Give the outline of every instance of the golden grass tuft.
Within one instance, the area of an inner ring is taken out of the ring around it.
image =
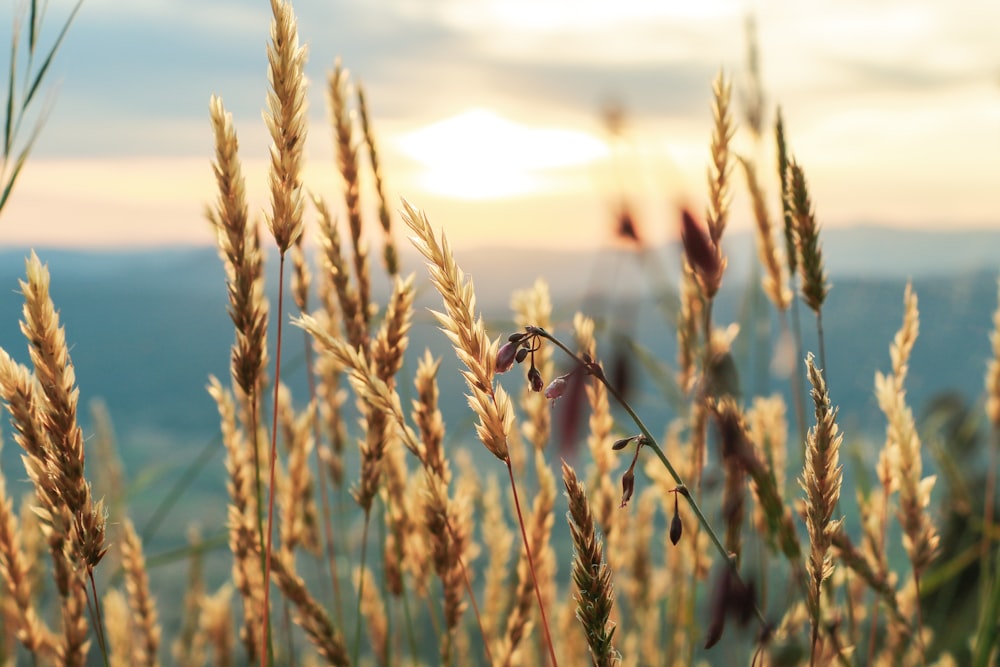
[[[271,196],[271,208],[265,217],[270,231],[283,256],[302,234],[303,200],[301,177],[303,154],[307,133],[306,117],[307,111],[304,69],[308,49],[299,45],[297,23],[291,3],[280,0],[271,0],[272,15],[271,38],[267,48],[270,89],[267,96],[267,109],[264,119],[272,139],[269,184]]]
[[[480,419],[476,426],[477,435],[487,449],[502,461],[509,461],[507,438],[514,421],[513,410],[509,396],[503,388],[494,384],[494,371],[498,342],[489,340],[481,317],[475,311],[476,300],[471,279],[467,279],[455,261],[446,237],[442,233],[440,242],[436,239],[425,214],[404,201],[403,220],[416,235],[412,240],[415,246],[427,260],[432,282],[444,299],[445,312],[433,312],[442,330],[452,343],[459,359],[468,368],[463,374],[470,391],[469,404]]]
[[[758,257],[765,271],[762,281],[762,288],[767,296],[780,311],[785,311],[790,307],[793,295],[788,286],[788,269],[778,247],[775,243],[774,234],[764,194],[758,180],[755,167],[751,162],[743,158],[738,158],[745,175],[754,215]]]
[[[335,135],[337,163],[342,179],[342,188],[353,253],[354,274],[356,281],[360,316],[366,328],[371,317],[371,281],[367,247],[362,238],[363,229],[360,200],[360,179],[357,147],[349,104],[349,76],[338,59],[328,81],[327,89]]]
[[[794,223],[797,258],[796,262],[801,273],[801,291],[803,299],[810,309],[818,314],[830,289],[824,267],[819,239],[819,230],[804,173],[799,164],[793,161],[789,163],[788,192]]]
[[[585,631],[593,664],[602,667],[620,664],[620,657],[614,647],[613,641],[615,626],[608,622],[614,602],[614,588],[612,582],[612,573],[605,560],[601,541],[596,532],[594,519],[588,503],[585,487],[577,478],[571,466],[562,462],[562,478],[570,504],[567,517],[574,546],[574,557],[572,567],[572,575],[576,590],[576,615]]]
[[[161,634],[155,603],[149,588],[149,581],[141,541],[131,520],[126,518],[123,523],[122,559],[129,610],[135,633],[133,644],[132,665],[139,667],[155,667],[160,664],[158,656]]]
[[[899,519],[903,529],[903,543],[912,564],[914,577],[917,581],[933,560],[937,552],[940,538],[928,513],[931,491],[935,482],[935,476],[923,478],[921,444],[912,412],[906,401],[904,382],[908,369],[909,356],[919,329],[919,314],[916,295],[908,283],[904,295],[904,314],[903,323],[890,348],[893,372],[887,375],[877,372],[875,378],[875,392],[879,405],[887,419],[887,447],[894,477],[899,490]]]
[[[831,406],[831,400],[821,371],[814,364],[813,355],[807,357],[808,378],[812,386],[811,394],[815,407],[815,426],[811,429],[807,440],[805,464],[800,484],[806,493],[805,516],[810,542],[810,551],[806,566],[809,578],[808,603],[813,631],[813,651],[815,652],[820,630],[823,584],[833,573],[835,565],[830,553],[833,537],[843,520],[833,520],[840,496],[843,474],[839,459],[839,449],[843,437],[836,423],[837,410]]]
[[[7,618],[14,621],[14,625],[9,629],[28,652],[44,655],[50,650],[51,632],[39,616],[36,608],[30,572],[30,561],[22,546],[21,532],[17,516],[13,513],[13,502],[6,494],[6,480],[0,470],[0,580],[3,584],[4,600],[12,604],[16,610],[16,615],[11,615]]]

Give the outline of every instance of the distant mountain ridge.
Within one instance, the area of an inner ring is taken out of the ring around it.
[[[68,334],[83,405],[94,396],[106,400],[129,458],[136,466],[165,461],[152,443],[170,442],[181,459],[218,432],[218,417],[204,388],[211,373],[226,381],[233,328],[228,315],[224,271],[213,247],[113,251],[38,249],[52,274],[51,291]],[[887,368],[889,343],[901,321],[903,284],[912,275],[920,299],[922,322],[910,375],[910,397],[916,409],[940,391],[957,390],[972,402],[980,396],[1000,266],[1000,231],[936,233],[860,228],[824,231],[824,255],[833,285],[824,315],[834,402],[842,406],[842,416],[867,432],[877,432],[880,417],[872,397],[873,373]],[[663,317],[663,293],[650,288],[650,276],[674,286],[677,247],[659,251],[642,266],[629,251],[573,253],[527,248],[458,250],[458,262],[474,278],[478,300],[494,336],[510,328],[510,292],[530,286],[540,274],[550,282],[560,328],[578,307],[604,320],[608,332],[631,335],[661,359],[672,365],[677,338]],[[453,353],[425,310],[441,302],[427,283],[423,260],[411,251],[402,253],[404,272],[416,271],[420,288],[408,364],[427,346],[446,361],[441,374],[443,405],[453,435],[470,422]],[[26,344],[18,328],[22,303],[17,281],[24,276],[24,249],[0,249],[0,346],[27,364]],[[753,291],[746,288],[755,253],[751,233],[727,236],[730,264],[716,310],[718,324],[741,320]],[[299,397],[304,396],[300,336],[290,336],[286,366]],[[745,385],[757,389],[763,376],[766,391],[784,386],[748,360],[743,370]],[[651,380],[639,373],[640,389],[651,397],[645,408],[655,411],[658,428],[672,415],[660,408]],[[373,256],[376,298],[383,299],[389,288]],[[807,349],[816,349],[810,312],[802,310]],[[745,323],[741,339],[759,338],[758,324]],[[514,391],[524,378],[504,377]],[[15,457],[15,448],[7,447],[3,458]],[[277,270],[272,257],[267,270]],[[400,387],[408,392],[409,378]]]

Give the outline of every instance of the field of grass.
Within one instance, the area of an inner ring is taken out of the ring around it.
[[[710,188],[704,212],[676,211],[684,251],[677,283],[662,287],[663,330],[677,339],[677,358],[659,359],[629,339],[629,322],[579,313],[563,318],[543,280],[511,295],[510,326],[502,330],[484,319],[473,284],[441,231],[415,203],[387,201],[366,99],[338,62],[326,83],[342,187],[332,202],[311,191],[301,177],[306,134],[304,60],[291,3],[273,0],[265,121],[271,135],[270,206],[258,222],[248,209],[237,135],[221,98],[209,102],[218,197],[206,210],[217,240],[234,334],[227,377],[210,377],[205,400],[216,404],[226,471],[226,581],[205,585],[202,552],[216,546],[191,532],[186,583],[166,582],[182,609],[166,615],[151,592],[152,569],[130,514],[109,418],[99,413],[91,444],[80,427],[78,383],[64,322],[51,296],[49,268],[32,252],[26,259],[21,326],[31,357],[27,366],[0,348],[0,391],[25,468],[0,475],[0,664],[217,665],[255,664],[486,665],[991,665],[997,658],[1000,581],[996,563],[995,459],[1000,419],[1000,308],[993,317],[992,359],[972,381],[986,388],[977,411],[940,410],[938,423],[916,420],[908,399],[910,356],[920,332],[919,294],[909,284],[898,294],[902,315],[871,389],[884,416],[884,438],[855,462],[842,454],[837,369],[829,366],[823,307],[829,294],[819,210],[778,111],[774,128],[763,128],[764,109],[748,109],[738,129],[725,72],[705,86],[715,125],[706,139]],[[720,318],[715,301],[731,285],[723,245],[734,189],[747,188],[756,225],[762,316],[780,327],[783,344],[737,354],[746,332]],[[410,344],[418,291],[436,291],[434,322],[458,359],[464,395],[442,394],[441,359]],[[787,386],[781,394],[749,395],[736,368],[747,353],[764,369],[787,361]],[[15,151],[18,103],[11,73],[2,208],[31,146]],[[778,165],[760,165],[730,149],[736,132],[777,146]],[[462,402],[475,428],[451,438],[441,406]],[[573,457],[554,438],[556,410],[580,426]],[[290,355],[305,358],[306,394],[293,396],[285,381]],[[660,372],[658,388],[628,380],[616,360],[624,349],[641,373]],[[419,273],[403,275],[397,242],[404,238],[425,259]],[[34,491],[28,498],[9,498],[5,478],[28,476]],[[374,275],[384,273],[392,288],[385,301],[374,297]],[[763,170],[779,175],[780,193],[763,190]],[[277,261],[277,287],[268,284],[264,258]],[[304,239],[305,219],[315,219],[316,238]],[[678,417],[659,425],[667,402]],[[35,34],[35,2],[26,23]]]

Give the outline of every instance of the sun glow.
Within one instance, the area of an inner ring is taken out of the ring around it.
[[[605,142],[584,132],[560,128],[529,127],[510,121],[489,110],[473,109],[401,136],[397,144],[401,152],[420,163],[417,179],[420,187],[439,195],[460,199],[492,199],[527,195],[566,189],[568,176],[577,168],[606,158],[609,152]]]

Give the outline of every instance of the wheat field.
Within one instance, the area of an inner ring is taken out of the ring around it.
[[[121,487],[119,455],[108,447],[85,451],[73,362],[47,267],[34,253],[26,257],[21,325],[31,358],[25,366],[0,349],[0,391],[25,469],[0,473],[0,664],[11,665],[770,665],[996,665],[1000,587],[995,552],[995,451],[1000,432],[1000,308],[994,315],[980,427],[991,432],[986,489],[964,509],[976,536],[962,562],[941,560],[943,507],[907,391],[910,357],[921,328],[918,295],[910,285],[899,295],[903,317],[870,389],[885,420],[866,488],[851,488],[838,417],[837,368],[828,369],[822,316],[831,285],[824,265],[822,219],[778,109],[774,128],[760,126],[761,108],[737,126],[726,73],[705,84],[714,127],[706,142],[709,194],[702,214],[682,208],[675,217],[683,247],[673,328],[679,354],[665,362],[682,407],[661,433],[647,427],[649,400],[634,401],[605,369],[612,326],[582,312],[563,317],[543,280],[513,294],[508,322],[499,326],[479,309],[475,286],[441,230],[417,202],[390,199],[364,92],[338,61],[325,82],[341,188],[328,199],[302,181],[306,124],[305,58],[291,2],[273,0],[264,122],[270,134],[269,204],[261,221],[249,210],[237,132],[220,96],[208,101],[217,196],[205,209],[217,243],[233,330],[229,377],[206,377],[206,400],[217,406],[226,473],[226,580],[207,585],[199,570],[201,537],[192,533],[182,608],[166,614],[155,597],[156,577],[126,504],[96,492]],[[740,333],[712,307],[731,281],[724,245],[734,190],[745,189],[752,207],[762,290],[769,313],[794,342],[796,363],[783,394],[745,396],[729,372]],[[442,360],[409,344],[420,291],[437,293],[432,319],[459,363],[465,396],[441,397]],[[958,577],[963,563],[974,568],[978,582],[964,605],[975,619],[960,637],[941,632],[927,612],[927,589]],[[581,414],[580,455],[566,461],[553,436],[556,407]],[[310,393],[293,397],[281,369],[292,350],[306,355]],[[732,149],[738,131],[776,146],[777,165],[760,164]],[[469,435],[450,438],[440,404],[461,399],[475,425]],[[28,498],[9,497],[4,479],[28,477],[34,490]],[[265,262],[278,263],[278,300],[268,301]],[[424,264],[405,274],[400,244],[412,246]],[[392,293],[380,303],[372,286],[378,273],[388,278]],[[804,349],[802,330],[815,328],[817,349]],[[352,511],[338,513],[332,503],[346,491]],[[764,173],[776,175],[781,191],[767,192]],[[181,618],[167,632],[162,616]]]

